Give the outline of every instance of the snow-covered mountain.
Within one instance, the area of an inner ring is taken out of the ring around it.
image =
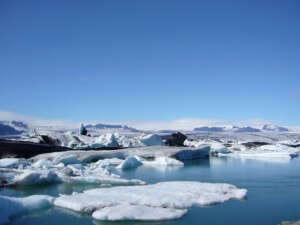
[[[211,127],[206,126],[202,127],[199,127],[194,129],[194,131],[205,132],[261,132],[261,130],[259,129],[248,126],[246,127],[239,127],[235,126],[229,127]]]
[[[18,135],[26,131],[27,131],[28,127],[26,124],[20,121],[16,121],[12,120],[13,121],[0,121],[0,134],[1,136],[10,135]]]
[[[287,132],[290,130],[284,127],[281,127],[276,125],[268,124],[267,124],[263,126],[262,130],[264,131],[268,131],[281,132]]]

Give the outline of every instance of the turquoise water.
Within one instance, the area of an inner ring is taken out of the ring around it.
[[[121,172],[122,176],[129,179],[140,179],[150,183],[165,181],[183,180],[188,181],[217,182],[222,182],[229,183],[248,190],[248,195],[247,199],[241,201],[237,200],[231,200],[222,204],[210,207],[203,208],[195,207],[189,208],[187,215],[178,220],[162,222],[136,222],[132,221],[116,222],[100,222],[92,219],[90,215],[67,210],[57,207],[17,217],[9,224],[14,225],[38,225],[69,224],[76,225],[95,224],[99,225],[109,224],[113,225],[118,224],[139,224],[143,225],[148,224],[169,224],[180,225],[184,224],[211,225],[231,225],[235,224],[244,225],[275,225],[284,220],[300,220],[300,158],[296,158],[290,161],[278,161],[268,162],[256,160],[243,160],[231,158],[212,157],[210,160],[195,160],[185,162],[185,167],[178,169],[166,168],[168,169],[159,169],[148,167],[139,167],[138,169]],[[48,186],[32,187],[14,189],[4,189],[0,190],[0,195],[21,196],[25,196],[35,194],[46,194],[54,196],[58,196],[59,193],[70,194],[74,191],[80,192],[87,189],[96,188],[98,185],[77,185],[60,184]]]

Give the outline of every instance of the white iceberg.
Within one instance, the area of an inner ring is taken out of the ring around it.
[[[163,182],[151,185],[122,187],[102,188],[89,190],[82,193],[74,193],[68,196],[64,195],[55,199],[54,205],[82,212],[94,213],[93,216],[95,219],[108,220],[122,220],[126,219],[151,220],[151,216],[155,220],[160,220],[176,218],[180,216],[184,215],[185,211],[173,211],[185,209],[192,206],[207,206],[222,203],[233,198],[237,199],[241,199],[246,196],[247,190],[238,188],[232,185],[226,184],[192,182],[175,181],[173,182]],[[136,211],[141,205],[141,212],[151,210],[143,216],[138,216]],[[115,210],[121,208],[125,205],[131,205],[125,213]],[[116,212],[110,218],[109,214],[112,210]]]
[[[20,198],[1,196],[0,197],[0,224],[4,224],[10,222],[10,218],[17,215],[35,210],[46,208],[52,206],[53,202],[53,197],[48,196],[44,195],[35,195],[27,197],[21,198]]]
[[[53,183],[62,182],[61,178],[58,175],[58,174],[53,171],[49,170],[50,171],[44,170],[28,170],[30,171],[26,171],[14,177],[13,178],[11,183],[9,184],[12,185],[33,185],[42,184]]]
[[[56,157],[53,161],[54,164],[64,163],[62,164],[66,165],[72,164],[76,164],[80,163],[80,162],[75,155],[65,152],[65,153],[58,155],[58,157]]]
[[[55,167],[55,165],[50,161],[46,159],[41,159],[39,160],[31,165],[33,166],[31,167],[38,168],[42,168],[47,169]]]
[[[145,134],[141,136],[139,140],[140,140],[140,142],[147,146],[153,146],[160,145],[164,145],[162,140],[160,136],[156,134]]]
[[[142,165],[142,163],[137,157],[133,156],[130,156],[126,158],[121,164],[116,167],[118,169],[132,169],[137,167],[141,165]]]

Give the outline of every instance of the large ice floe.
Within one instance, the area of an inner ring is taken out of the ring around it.
[[[0,224],[5,224],[9,222],[10,222],[10,218],[17,215],[35,210],[38,210],[50,207],[53,203],[54,198],[49,196],[43,195],[35,195],[23,198],[8,197],[4,196],[0,196]]]
[[[82,193],[74,193],[68,196],[64,195],[55,199],[54,205],[82,212],[92,213],[93,218],[100,220],[151,220],[149,221],[175,219],[181,217],[187,212],[186,208],[193,206],[208,206],[222,203],[231,199],[241,199],[246,196],[247,190],[238,188],[232,185],[226,184],[177,181],[171,182],[163,182],[151,185],[122,187],[102,188],[89,190]]]

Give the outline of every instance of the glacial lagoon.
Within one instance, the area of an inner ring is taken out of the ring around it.
[[[226,225],[238,224],[249,225],[276,225],[285,220],[300,220],[300,158],[288,159],[263,160],[255,159],[245,159],[229,157],[211,157],[208,159],[185,161],[185,166],[181,168],[173,167],[150,167],[142,166],[135,169],[119,171],[119,175],[128,179],[139,179],[144,181],[148,184],[152,184],[163,181],[195,181],[217,183],[228,183],[248,190],[247,198],[242,200],[233,200],[227,201],[221,204],[208,207],[194,207],[188,208],[188,213],[183,217],[176,220],[157,222],[127,221],[118,222],[98,221],[92,218],[90,214],[77,212],[61,208],[56,206],[46,210],[37,211],[13,218],[11,225],[37,225],[64,224],[81,225],[94,224],[99,225],[132,224],[136,225],[159,224],[182,225],[180,224],[215,225],[219,224]],[[0,189],[0,195],[23,197],[35,194],[39,194],[50,195],[56,197],[60,194],[69,194],[95,188],[99,188],[99,185],[90,185],[61,183],[63,184],[58,184],[12,188],[4,188]]]

